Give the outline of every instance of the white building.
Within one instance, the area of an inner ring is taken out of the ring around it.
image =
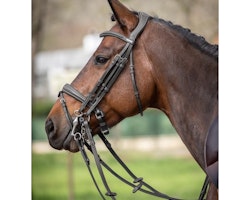
[[[56,99],[58,93],[62,88],[65,83],[71,83],[76,76],[85,65],[88,61],[91,56],[101,42],[101,38],[96,34],[92,34],[84,37],[83,40],[83,46],[79,48],[73,49],[60,50],[52,51],[40,52],[35,56],[34,67],[34,80],[33,84],[34,90],[33,96],[36,98],[42,98],[47,97],[52,99]]]

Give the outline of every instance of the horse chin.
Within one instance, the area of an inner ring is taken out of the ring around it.
[[[63,143],[63,149],[67,150],[74,153],[74,152],[78,152],[79,150],[79,149],[74,139],[69,132],[66,138]]]
[[[79,149],[75,141],[73,140],[68,143],[64,143],[63,145],[63,149],[67,150],[73,153],[80,151],[79,150]]]

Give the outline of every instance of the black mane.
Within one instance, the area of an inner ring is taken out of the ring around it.
[[[207,42],[204,37],[200,36],[197,35],[191,32],[190,29],[184,28],[182,26],[173,24],[171,21],[166,21],[160,18],[154,17],[156,18],[150,17],[150,19],[154,19],[157,21],[166,25],[174,30],[175,30],[188,40],[192,45],[200,50],[206,54],[218,59],[218,45],[213,45]],[[114,14],[112,14],[111,19],[111,21],[116,21]],[[134,11],[133,12],[138,15],[138,12]]]
[[[218,45],[213,45],[207,42],[204,37],[200,36],[197,35],[191,32],[190,29],[183,28],[183,27],[179,25],[175,25],[170,21],[166,21],[162,19],[158,18],[153,18],[161,23],[162,23],[175,30],[182,35],[194,46],[203,52],[215,58],[218,58]]]

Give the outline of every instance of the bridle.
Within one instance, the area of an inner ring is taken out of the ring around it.
[[[104,37],[108,36],[115,37],[126,42],[125,46],[123,48],[114,58],[109,66],[87,97],[84,96],[69,84],[65,84],[63,88],[59,93],[58,97],[59,97],[68,123],[71,128],[69,132],[76,142],[94,183],[102,199],[105,200],[105,197],[102,193],[96,181],[90,166],[90,161],[86,152],[85,147],[92,153],[100,176],[106,191],[106,195],[115,200],[116,193],[112,192],[106,180],[102,167],[106,168],[110,173],[120,180],[133,188],[133,193],[139,190],[139,191],[162,198],[172,200],[179,200],[169,196],[158,191],[143,181],[143,178],[136,176],[125,164],[115,152],[105,136],[109,133],[109,129],[105,119],[104,113],[98,108],[98,105],[111,88],[125,67],[129,58],[130,61],[130,71],[134,92],[140,114],[143,115],[143,111],[138,88],[136,83],[132,49],[135,44],[136,40],[145,27],[150,17],[147,14],[139,12],[138,14],[139,20],[138,24],[128,38],[118,33],[110,31],[104,32],[99,37]],[[108,150],[129,175],[133,180],[133,182],[128,181],[113,170],[104,162],[98,154],[92,134],[92,131],[89,124],[90,117],[93,113],[99,123],[100,131],[98,135],[104,143]],[[71,116],[68,110],[64,96],[64,93],[74,98],[78,101],[82,103],[80,108],[74,112],[74,117]],[[208,179],[206,178],[204,185],[200,194],[199,200],[203,200],[206,193],[208,183]]]

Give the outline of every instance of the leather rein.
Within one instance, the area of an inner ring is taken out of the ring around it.
[[[143,115],[142,106],[136,82],[132,51],[134,45],[137,38],[145,27],[149,19],[147,14],[138,12],[139,22],[137,26],[128,38],[118,33],[108,31],[100,34],[100,37],[110,36],[118,38],[127,43],[123,48],[120,53],[116,55],[111,63],[96,85],[87,97],[84,96],[69,84],[65,84],[61,92],[60,91],[58,96],[62,105],[68,123],[71,128],[69,132],[76,142],[87,167],[93,181],[102,199],[105,200],[105,196],[102,193],[98,185],[90,166],[90,161],[86,152],[85,147],[92,153],[100,176],[103,184],[106,190],[106,195],[112,199],[115,200],[116,193],[111,191],[103,172],[103,167],[107,169],[110,173],[120,180],[133,188],[133,193],[140,191],[145,193],[151,195],[165,199],[174,200],[179,200],[179,199],[171,197],[158,191],[144,181],[142,177],[137,177],[125,164],[115,152],[105,136],[105,135],[109,134],[109,128],[104,119],[104,114],[97,106],[113,85],[125,67],[125,66],[129,58],[130,61],[130,72],[135,96],[140,114]],[[134,181],[129,181],[118,174],[105,163],[98,154],[95,143],[89,123],[91,114],[94,114],[99,123],[100,131],[98,135],[101,139],[109,151],[116,160],[124,169],[132,179]],[[82,103],[80,108],[74,112],[74,117],[71,117],[68,110],[64,96],[64,93],[74,98],[78,101]],[[207,190],[208,180],[207,177],[200,194],[199,200],[203,200]]]

